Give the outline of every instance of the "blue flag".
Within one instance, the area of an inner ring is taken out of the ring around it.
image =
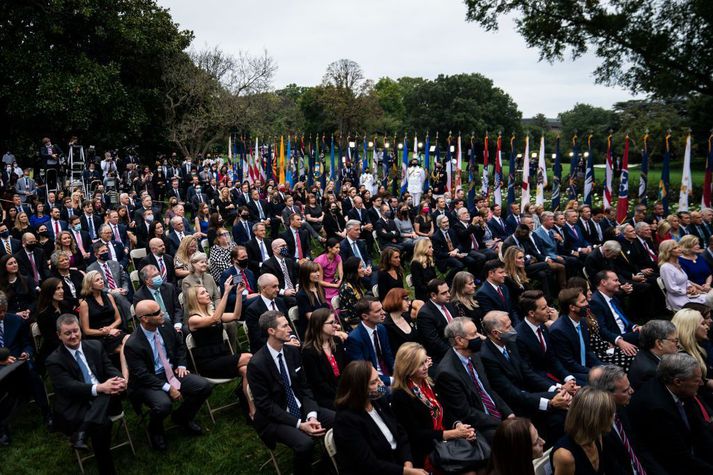
[[[647,144],[649,136],[647,132],[644,137],[644,146],[642,156],[642,160],[640,174],[640,178],[639,189],[638,194],[639,202],[646,205],[648,201],[647,197],[648,175],[649,165],[648,144]]]
[[[401,195],[407,191],[407,171],[409,163],[408,152],[408,147],[407,138],[405,135],[404,137],[402,155],[402,174],[401,191]]]
[[[335,161],[335,156],[334,143],[333,134],[331,138],[330,153],[330,180],[334,180],[335,178],[336,171],[335,166],[336,166]]]
[[[293,174],[294,163],[292,155],[291,144],[291,137],[288,133],[287,147],[286,158],[285,168],[286,166],[286,176],[285,178],[291,189],[294,185],[294,172]]]
[[[469,189],[467,197],[467,210],[474,210],[475,206],[475,177],[477,174],[477,168],[475,154],[475,146],[473,136],[471,136],[470,145],[468,165],[469,185]]]
[[[514,146],[515,136],[513,133],[510,142],[511,148],[511,152],[509,158],[509,170],[508,181],[507,204],[508,210],[510,210],[513,203],[515,203],[516,197],[515,191],[516,169],[516,154]]]
[[[594,181],[594,162],[593,155],[591,147],[591,134],[588,138],[588,154],[585,174],[584,193],[584,203],[590,206],[592,205],[592,200]]]
[[[426,178],[424,186],[424,191],[427,191],[429,188],[430,166],[430,139],[427,133],[426,140],[425,149],[424,166]]]
[[[362,169],[362,173],[365,173],[368,169],[369,165],[368,160],[368,145],[367,141],[366,136],[364,136],[363,141],[363,150]]]
[[[669,212],[669,206],[668,197],[670,190],[670,148],[669,143],[671,135],[668,132],[665,139],[665,151],[663,157],[663,161],[661,174],[661,178],[659,184],[659,199],[662,203],[664,210],[664,216],[668,216]]]
[[[562,171],[560,149],[560,137],[558,136],[556,140],[555,155],[555,159],[553,169],[553,182],[551,200],[552,198],[552,211],[558,211],[560,204],[561,185]]]
[[[570,163],[570,170],[568,192],[568,199],[573,200],[577,200],[577,172],[579,161],[580,148],[577,139],[576,134],[573,138],[573,148],[572,155]]]

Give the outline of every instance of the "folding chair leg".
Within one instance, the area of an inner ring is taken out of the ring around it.
[[[75,453],[80,470],[80,471],[83,475],[85,473],[82,456],[78,450],[74,449],[73,449]]]

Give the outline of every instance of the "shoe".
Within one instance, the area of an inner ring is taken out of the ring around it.
[[[0,431],[0,446],[6,447],[10,445],[11,441],[9,434],[6,432],[2,431],[1,433]]]
[[[175,424],[181,427],[190,434],[195,435],[202,435],[203,431],[201,427],[193,420],[188,421],[184,421],[173,416],[172,415],[172,419]]]
[[[86,442],[86,432],[81,431],[73,434],[71,439],[72,447],[77,450],[90,450]]]
[[[54,421],[52,416],[50,415],[49,415],[44,417],[44,422],[47,429],[50,433],[55,432]]]
[[[155,450],[160,451],[164,451],[168,448],[163,434],[151,434],[149,435],[151,447]]]

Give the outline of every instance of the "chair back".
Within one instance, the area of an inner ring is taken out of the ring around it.
[[[334,441],[333,433],[333,429],[329,429],[326,433],[324,437],[324,443],[325,449],[334,467],[335,472],[338,474],[339,472],[336,457],[337,452],[336,445]]]
[[[550,455],[553,449],[551,448],[544,452],[543,456],[537,459],[533,460],[533,463],[535,475],[552,475],[554,470],[550,461]]]

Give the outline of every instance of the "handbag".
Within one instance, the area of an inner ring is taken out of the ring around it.
[[[491,452],[490,446],[482,437],[478,437],[472,442],[465,439],[457,439],[448,441],[436,440],[434,444],[434,449],[430,456],[434,466],[446,472],[461,472],[484,466],[488,462]]]

